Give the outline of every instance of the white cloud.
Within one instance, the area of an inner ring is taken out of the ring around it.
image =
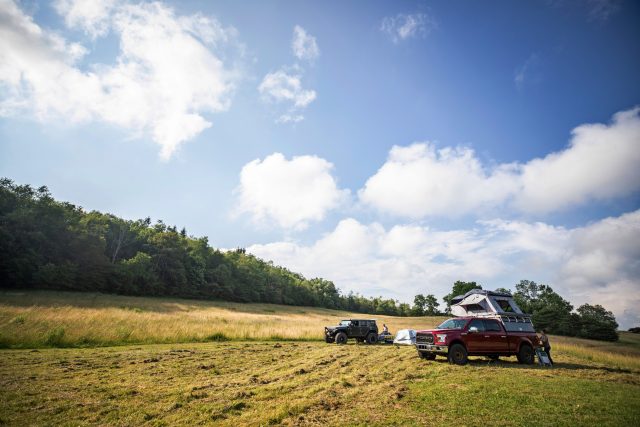
[[[630,110],[616,113],[611,124],[587,124],[576,127],[573,131],[569,147],[563,151],[552,153],[541,159],[534,159],[523,165],[519,178],[521,189],[515,196],[514,207],[527,212],[544,213],[579,205],[591,200],[606,200],[627,195],[640,189],[640,108],[635,108]]]
[[[76,63],[86,50],[42,29],[13,2],[1,0],[0,51],[0,89],[3,95],[0,112],[5,115],[31,111],[39,120],[61,117],[71,122],[99,120],[125,128],[139,135],[150,135],[161,148],[161,157],[168,160],[180,144],[192,138],[212,124],[202,114],[225,111],[229,108],[229,98],[234,86],[235,75],[212,50],[234,38],[236,33],[233,28],[224,28],[214,19],[200,15],[176,16],[172,9],[160,3],[140,4],[114,3],[112,8],[94,7],[94,3],[58,2],[57,7],[68,25],[81,28],[94,37],[109,29],[119,38],[120,51],[114,65],[94,64],[81,68]]]
[[[304,28],[297,25],[294,28],[294,33],[291,47],[294,54],[298,59],[302,60],[313,61],[319,56],[320,52],[315,38],[307,33]]]
[[[617,218],[609,218],[585,227],[570,229],[545,224],[498,220],[480,222],[472,229],[440,231],[417,225],[397,225],[388,230],[376,223],[365,225],[352,218],[341,221],[334,230],[308,246],[291,241],[249,246],[248,252],[300,272],[309,277],[323,277],[334,281],[342,290],[359,292],[371,296],[383,295],[409,301],[418,293],[433,293],[439,297],[449,293],[454,280],[476,280],[486,288],[511,287],[522,278],[548,284],[577,307],[584,303],[601,304],[615,313],[621,326],[626,328],[640,324],[640,299],[637,295],[640,290],[640,246],[640,210]]]
[[[615,114],[611,124],[588,124],[579,126],[573,130],[569,146],[565,149],[525,163],[500,164],[496,166],[484,166],[470,148],[445,148],[437,150],[432,143],[420,143],[405,147],[393,146],[385,164],[370,178],[359,192],[360,201],[390,214],[416,219],[431,216],[451,216],[470,213],[480,214],[502,208],[509,208],[532,215],[549,213],[580,205],[593,200],[603,201],[628,195],[640,189],[640,115],[640,107]]]
[[[273,73],[267,73],[259,87],[260,93],[268,99],[275,102],[290,101],[296,108],[304,108],[316,98],[316,93],[312,90],[306,90],[302,88],[301,76],[297,74],[289,74],[283,70],[279,70]]]
[[[270,102],[290,104],[288,112],[280,116],[276,122],[280,123],[295,122],[300,122],[305,118],[300,112],[316,99],[316,92],[313,90],[307,90],[302,87],[301,75],[281,69],[275,72],[267,74],[263,79],[258,89],[265,101]]]
[[[263,160],[257,159],[247,164],[242,168],[239,186],[236,191],[238,196],[237,214],[248,213],[256,223],[273,222],[283,228],[300,230],[306,228],[311,221],[322,220],[328,211],[339,206],[349,196],[349,191],[339,189],[336,180],[331,174],[333,165],[325,160],[315,156],[300,156],[287,160],[281,153],[274,153]]]
[[[117,0],[58,0],[53,3],[56,10],[65,20],[65,24],[70,28],[75,28],[83,30],[84,32],[94,38],[106,35],[109,30],[111,13],[115,5]]]
[[[431,17],[426,14],[420,13],[415,14],[399,14],[395,16],[385,17],[382,22],[380,30],[388,35],[394,43],[397,43],[410,38],[419,37],[426,37],[433,29],[437,28],[437,24]]]
[[[359,193],[360,198],[364,203],[374,206],[382,211],[409,218],[420,218],[433,215],[460,215],[488,205],[492,206],[503,201],[507,196],[516,190],[516,183],[512,181],[513,165],[503,165],[492,171],[485,170],[470,148],[447,148],[436,150],[433,144],[421,143],[405,147],[394,146],[391,150],[388,159],[375,175],[368,179],[364,187]]]

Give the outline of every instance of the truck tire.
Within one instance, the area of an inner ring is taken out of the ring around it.
[[[377,334],[373,332],[371,332],[366,336],[366,340],[367,344],[373,344],[377,343]]]
[[[520,349],[517,355],[518,362],[522,364],[529,364],[529,365],[534,363],[534,353],[533,349],[530,345],[526,344],[522,344],[524,345],[521,345]]]
[[[335,339],[336,344],[346,344],[347,341],[347,337],[346,333],[342,332],[338,332],[340,333],[336,334]]]
[[[452,345],[449,349],[448,354],[448,361],[452,364],[463,365],[467,364],[468,360],[468,355],[466,350],[464,346],[456,343]]]

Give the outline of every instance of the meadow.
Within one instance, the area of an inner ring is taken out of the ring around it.
[[[393,331],[408,328],[429,328],[441,322],[442,317],[397,317],[378,315],[367,315],[320,308],[264,304],[251,304],[181,299],[133,297],[92,293],[34,291],[25,292],[0,292],[0,348],[87,347],[135,344],[176,343],[239,340],[323,340],[323,326],[334,325],[342,319],[355,318],[376,318],[381,329],[383,322]]]
[[[26,292],[21,295],[1,293],[0,326],[5,344],[22,349],[0,349],[0,424],[13,425],[297,425],[532,425],[640,425],[640,336],[623,332],[619,344],[552,336],[555,368],[517,365],[515,358],[502,358],[497,362],[474,357],[468,366],[451,366],[442,357],[434,361],[419,360],[413,347],[354,344],[340,346],[320,341],[322,326],[348,316],[345,312],[307,308],[61,293]],[[392,330],[415,324],[419,319],[369,316],[386,322]],[[111,332],[119,327],[141,327],[150,336],[129,334],[125,340]],[[59,344],[37,338],[58,326],[66,329]],[[195,336],[200,341],[219,331],[229,341],[183,342]],[[89,335],[98,345],[87,345]],[[14,333],[20,325],[26,329],[20,334]],[[243,334],[253,326],[258,332]],[[288,330],[292,334],[286,338],[279,336]],[[440,321],[435,319],[421,319],[425,323]],[[106,347],[110,341],[120,345]],[[269,327],[259,325],[270,320]]]

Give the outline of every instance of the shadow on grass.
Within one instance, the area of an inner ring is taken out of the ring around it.
[[[534,368],[550,370],[558,369],[581,370],[602,371],[612,373],[633,373],[634,371],[625,368],[587,365],[575,363],[556,363],[551,367],[543,367],[536,363],[529,365],[525,364],[521,364],[514,360],[502,359],[496,361],[488,359],[476,358],[472,359],[469,359],[468,366],[485,367],[492,367],[512,369],[530,369]],[[444,358],[438,358],[433,361],[428,361],[428,363],[433,363],[448,364],[449,362]]]

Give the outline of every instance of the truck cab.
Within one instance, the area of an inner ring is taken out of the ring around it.
[[[507,357],[516,356],[520,363],[531,364],[534,360],[534,349],[540,345],[529,316],[523,315],[513,316],[495,316],[479,317],[471,316],[448,319],[436,328],[431,330],[416,331],[416,348],[420,358],[434,360],[438,355],[447,357],[450,363],[465,365],[469,356],[487,356],[493,359],[497,359],[502,356]]]

